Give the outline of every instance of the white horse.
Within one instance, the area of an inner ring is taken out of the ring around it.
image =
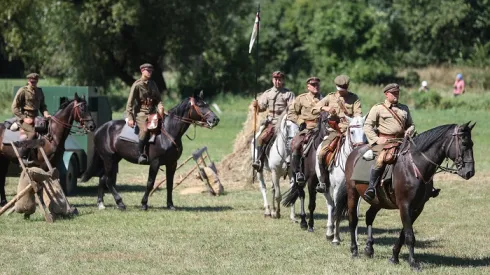
[[[286,119],[286,115],[285,113],[278,118],[279,123],[276,127],[275,133],[276,139],[270,142],[273,142],[268,155],[266,154],[262,172],[257,172],[257,177],[260,183],[260,188],[264,201],[264,207],[265,209],[264,216],[270,216],[273,218],[280,218],[280,204],[282,197],[280,190],[280,178],[288,175],[290,159],[292,153],[291,148],[291,142],[293,138],[299,131],[298,125]],[[271,210],[267,199],[266,188],[263,172],[265,170],[271,172],[272,184],[272,208]],[[290,216],[291,220],[295,221],[294,204],[291,208]],[[255,156],[257,157],[258,153],[254,147],[253,139],[251,145],[251,149],[252,155],[255,149]],[[263,125],[258,132],[260,133],[263,127]],[[258,138],[259,134],[255,137]]]
[[[330,185],[327,191],[324,195],[326,199],[328,211],[328,217],[326,235],[327,240],[332,240],[332,244],[339,244],[340,242],[339,230],[338,225],[334,227],[333,217],[336,203],[333,198],[336,198],[339,187],[346,182],[345,175],[345,164],[348,156],[356,147],[367,142],[363,129],[365,117],[357,116],[353,118],[346,117],[348,121],[349,125],[345,134],[346,136],[345,140],[333,163],[328,169]],[[318,157],[320,150],[317,150],[316,174],[319,180],[321,180],[319,163],[318,161]]]

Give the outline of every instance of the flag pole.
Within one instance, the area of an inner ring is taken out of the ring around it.
[[[256,45],[257,43],[256,58],[256,70],[255,83],[254,96],[254,100],[257,100],[258,81],[259,69],[259,44],[260,22],[260,3],[258,3],[258,6],[256,16],[258,20],[259,21],[254,24],[257,24]],[[253,129],[253,144],[254,148],[253,153],[253,161],[255,161],[256,141],[256,122],[257,118],[258,108],[254,108]],[[254,184],[255,177],[254,170],[253,168],[252,170],[252,184]]]

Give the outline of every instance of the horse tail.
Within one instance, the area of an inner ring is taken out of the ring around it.
[[[81,178],[81,182],[86,182],[92,178],[92,177],[97,176],[103,172],[103,161],[98,152],[96,148],[94,148],[93,157],[92,155],[92,160],[89,167],[82,176]]]
[[[335,199],[336,202],[334,216],[334,220],[340,220],[345,217],[347,217],[348,207],[348,203],[347,186],[345,182],[338,187],[337,195]]]
[[[289,207],[293,206],[300,194],[300,188],[297,183],[294,183],[289,190],[284,193],[283,196],[282,202],[283,206],[288,207]]]

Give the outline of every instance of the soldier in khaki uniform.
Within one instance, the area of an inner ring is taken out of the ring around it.
[[[142,77],[134,82],[131,88],[126,107],[126,112],[128,120],[128,126],[133,128],[135,125],[135,120],[139,130],[139,138],[138,151],[139,153],[138,164],[144,164],[148,163],[148,158],[144,152],[144,147],[149,139],[149,133],[147,127],[147,123],[148,115],[153,114],[157,112],[162,115],[164,110],[159,89],[154,81],[150,80],[153,70],[153,65],[146,63],[140,66]]]
[[[322,98],[320,91],[320,79],[316,77],[311,77],[306,80],[307,86],[307,92],[299,95],[289,107],[288,112],[288,119],[300,126],[301,131],[293,138],[292,145],[292,160],[291,164],[293,175],[295,174],[296,182],[302,184],[306,181],[300,164],[300,160],[302,153],[302,148],[305,138],[313,132],[317,125],[319,115],[312,115],[312,109]]]
[[[328,151],[334,151],[336,147],[340,145],[341,135],[345,135],[348,125],[346,117],[362,116],[361,104],[357,95],[349,91],[348,88],[350,81],[349,77],[345,75],[340,75],[335,78],[334,82],[336,85],[337,92],[333,92],[329,94],[316,104],[312,111],[312,115],[319,115],[321,111],[329,112],[328,130],[328,136],[322,143],[318,160],[320,164],[321,178],[316,190],[322,193],[326,192],[326,188],[328,179],[326,168],[325,157]],[[340,137],[335,141],[335,144],[331,144],[336,137]]]
[[[11,108],[13,113],[17,118],[20,125],[21,133],[20,140],[31,140],[36,136],[34,124],[35,118],[41,112],[45,118],[50,117],[45,102],[45,98],[42,89],[37,86],[39,78],[39,74],[35,73],[27,74],[28,84],[25,86],[20,88],[15,95]],[[29,153],[33,150],[22,148],[20,148],[19,153],[22,158],[24,163],[28,165],[32,163],[32,161],[28,161]]]
[[[408,106],[398,103],[399,93],[400,89],[398,84],[393,83],[386,86],[383,90],[386,98],[384,102],[376,105],[372,107],[366,119],[363,129],[367,137],[369,144],[374,155],[377,159],[371,170],[369,186],[364,195],[367,202],[371,201],[375,196],[375,190],[376,184],[384,169],[385,165],[383,160],[385,151],[383,147],[389,143],[396,142],[395,138],[402,138],[407,135],[412,135],[415,129]],[[373,130],[376,126],[378,133]]]
[[[258,153],[256,160],[252,163],[252,167],[259,172],[262,170],[263,164],[264,149],[274,135],[275,127],[277,123],[277,119],[287,108],[293,101],[295,97],[294,93],[284,87],[284,74],[279,71],[272,72],[272,79],[273,87],[265,91],[258,99],[253,101],[253,107],[259,112],[268,111],[267,119],[263,124],[261,132],[257,140],[256,148]]]

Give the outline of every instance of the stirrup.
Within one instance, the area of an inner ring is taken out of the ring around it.
[[[301,183],[299,184],[305,183],[305,177],[303,173],[299,172],[297,172],[296,175],[296,179],[297,183]]]
[[[258,171],[259,170],[261,165],[261,161],[260,160],[256,160],[256,161],[252,163],[252,167],[256,170]]]
[[[145,154],[141,154],[138,158],[138,164],[144,164],[148,163],[148,158]]]
[[[320,181],[316,187],[316,191],[319,193],[326,193],[326,184],[324,183],[320,183]]]

